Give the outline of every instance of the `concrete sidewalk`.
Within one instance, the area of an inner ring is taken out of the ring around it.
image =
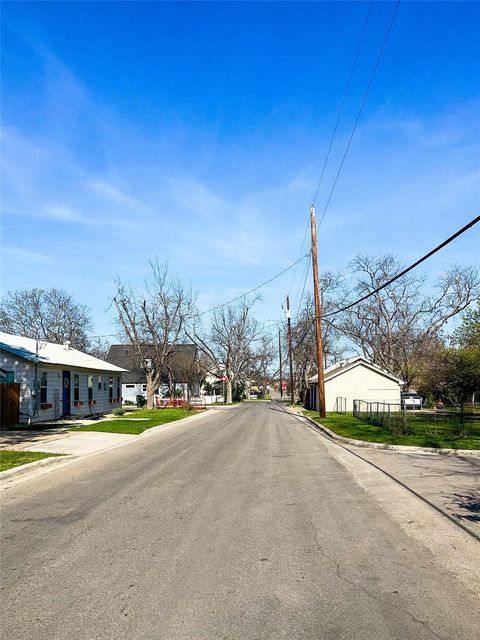
[[[0,485],[10,484],[18,476],[30,475],[47,466],[54,463],[57,467],[75,459],[80,459],[97,453],[106,452],[111,449],[146,439],[159,433],[167,432],[185,423],[201,419],[210,413],[206,411],[152,427],[137,435],[94,431],[68,431],[68,427],[54,429],[30,431],[24,430],[3,431],[0,437],[0,450],[29,451],[62,454],[69,457],[50,458],[17,466],[0,474]]]
[[[67,432],[42,442],[23,447],[24,450],[42,452],[68,454],[78,456],[85,455],[111,447],[121,443],[131,441],[137,439],[138,435],[101,432]]]
[[[137,435],[100,432],[77,432],[64,429],[37,431],[28,432],[24,431],[16,431],[4,432],[0,438],[0,449],[18,451],[29,451],[67,454],[79,456],[102,450],[130,440],[136,439]]]

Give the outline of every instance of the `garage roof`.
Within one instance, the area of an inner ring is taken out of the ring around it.
[[[391,379],[402,385],[403,381],[392,373],[381,368],[362,356],[356,356],[349,359],[343,360],[325,369],[324,375],[325,377],[325,382],[357,366],[362,365],[383,376]],[[307,380],[310,383],[314,383],[318,382],[318,373]]]

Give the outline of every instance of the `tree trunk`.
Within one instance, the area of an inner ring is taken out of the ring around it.
[[[460,437],[465,437],[466,435],[465,423],[464,416],[464,402],[462,401],[460,409],[460,434],[459,432]]]
[[[155,392],[158,387],[158,383],[156,379],[152,379],[147,376],[147,409],[154,409],[154,398]]]
[[[233,394],[232,391],[232,381],[231,379],[227,379],[226,383],[227,399],[226,398],[227,403],[232,403]]]

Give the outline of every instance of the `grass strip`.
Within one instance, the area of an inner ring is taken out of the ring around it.
[[[101,420],[93,424],[70,429],[72,431],[85,431],[106,432],[139,435],[148,429],[182,419],[189,416],[199,413],[193,410],[186,410],[182,408],[168,408],[166,409],[152,409],[154,410],[143,409],[133,412],[129,415],[125,415],[114,419]],[[132,420],[132,418],[148,418],[144,420]]]
[[[320,419],[318,413],[313,411],[302,409],[304,415],[323,425],[338,435],[352,439],[379,443],[434,448],[469,449],[480,449],[480,421],[468,422],[468,437],[457,437],[453,434],[451,425],[434,421],[423,416],[409,416],[409,436],[394,435],[384,427],[373,425],[357,418],[350,414],[327,413],[326,418]]]
[[[49,457],[57,457],[64,454],[59,454],[40,452],[23,451],[1,450],[0,453],[0,472],[8,470],[12,468]]]

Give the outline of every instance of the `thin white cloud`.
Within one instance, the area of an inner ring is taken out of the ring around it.
[[[91,178],[85,182],[88,189],[92,189],[95,194],[101,198],[122,206],[135,209],[150,209],[143,202],[124,193],[119,188],[104,180],[97,177],[95,178]]]
[[[92,222],[68,206],[62,205],[53,205],[51,206],[47,206],[43,211],[43,217],[49,218],[55,220],[66,222],[78,223],[83,224],[92,224]]]
[[[223,214],[227,212],[228,202],[204,184],[198,180],[189,176],[176,176],[168,178],[169,191],[168,195],[178,206],[207,221],[213,221]]]
[[[2,250],[8,255],[14,258],[20,259],[21,261],[25,261],[35,263],[47,263],[52,261],[52,258],[48,255],[28,250],[20,247],[10,246],[4,246]]]

